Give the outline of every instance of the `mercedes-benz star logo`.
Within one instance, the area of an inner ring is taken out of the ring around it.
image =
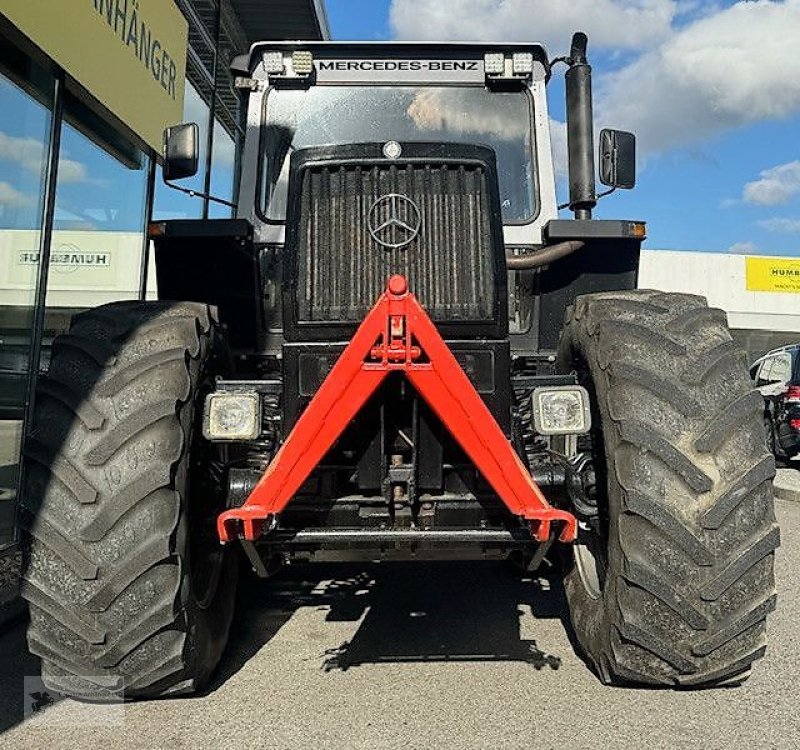
[[[417,238],[420,233],[422,222],[421,212],[416,203],[406,196],[394,192],[383,196],[374,201],[370,208],[368,216],[368,227],[370,234],[376,243],[387,249],[395,249],[404,247]]]

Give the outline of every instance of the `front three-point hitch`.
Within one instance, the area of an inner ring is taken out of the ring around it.
[[[250,544],[277,527],[279,516],[332,445],[386,377],[393,371],[401,371],[480,471],[510,512],[528,523],[533,540],[546,544],[556,537],[566,543],[576,539],[577,519],[570,513],[550,505],[422,306],[409,290],[405,276],[390,277],[387,288],[370,311],[267,468],[265,473],[242,505],[224,512],[218,518],[218,535],[223,543],[239,538]],[[368,532],[353,532],[354,537]]]

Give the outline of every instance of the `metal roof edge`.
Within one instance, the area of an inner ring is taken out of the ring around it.
[[[324,0],[312,0],[320,34],[321,40],[326,41],[331,41],[331,32]]]

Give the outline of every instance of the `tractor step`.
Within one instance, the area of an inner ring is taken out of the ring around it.
[[[387,544],[488,544],[517,545],[521,543],[532,543],[530,531],[522,528],[515,532],[501,529],[337,529],[315,528],[302,530],[297,532],[285,532],[277,530],[270,535],[270,542],[276,544],[283,542],[293,545],[353,545],[376,546]]]

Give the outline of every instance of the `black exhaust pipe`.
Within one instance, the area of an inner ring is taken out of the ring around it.
[[[587,60],[587,35],[581,32],[573,35],[569,60],[570,66],[566,74],[566,104],[570,194],[569,207],[574,213],[575,219],[592,219],[592,210],[596,204],[593,123],[593,110],[591,84],[591,68]]]

